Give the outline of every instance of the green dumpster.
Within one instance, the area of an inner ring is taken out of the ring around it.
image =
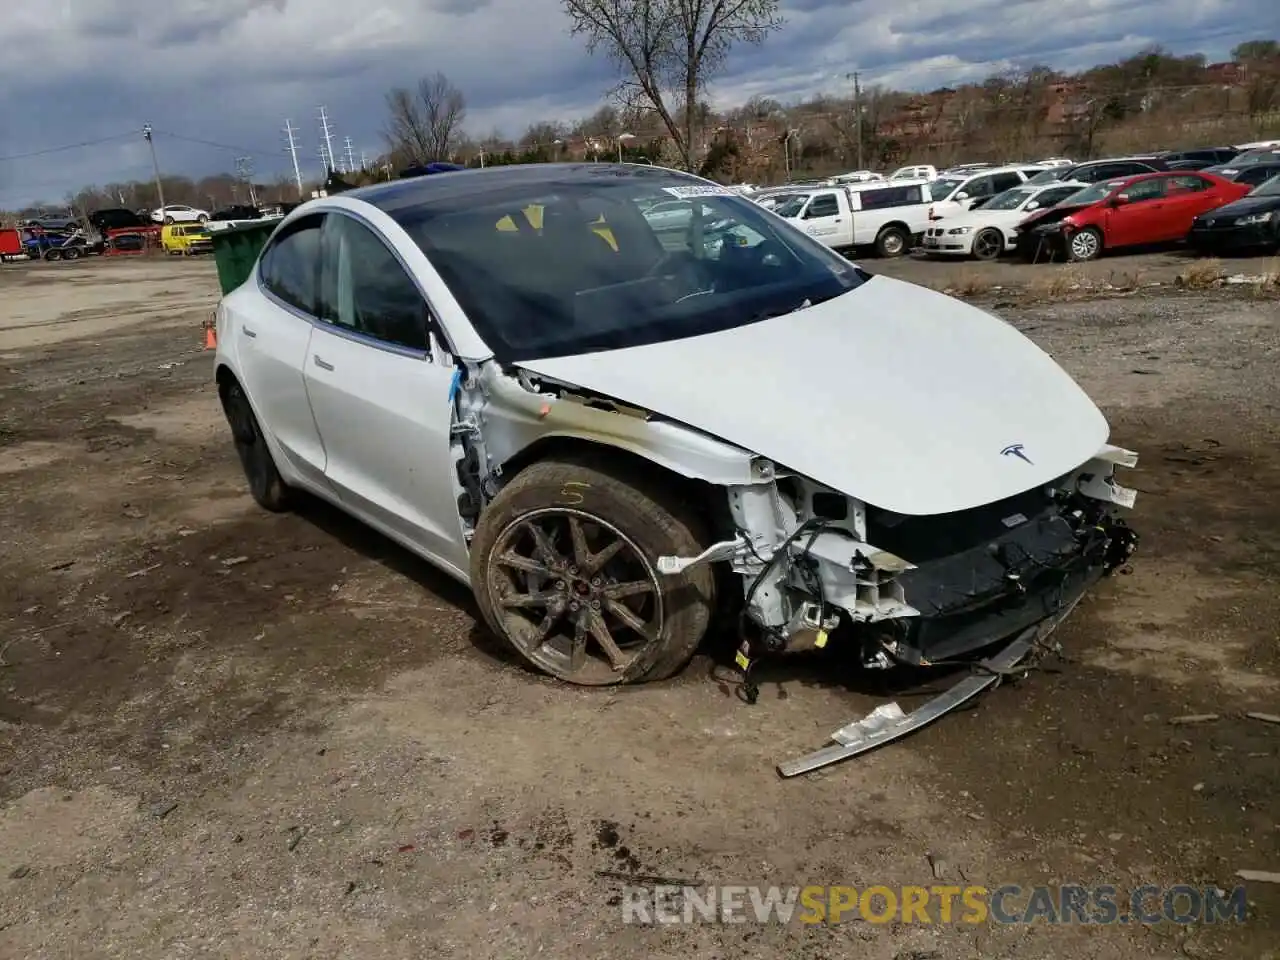
[[[261,249],[281,219],[277,217],[263,220],[242,222],[220,229],[209,230],[209,235],[212,241],[215,260],[221,291],[225,295],[238,287],[248,279]]]

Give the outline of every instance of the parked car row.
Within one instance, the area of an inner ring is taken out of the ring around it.
[[[1090,260],[1111,249],[1189,239],[1195,226],[1198,244],[1267,245],[1280,242],[1270,205],[1280,171],[1280,143],[1248,149],[1210,148],[1074,162],[1065,157],[999,167],[976,163],[937,173],[930,168],[904,168],[884,179],[847,182],[832,180],[751,191],[747,195],[831,248],[845,252],[871,247],[879,256],[898,257],[918,245],[929,256],[992,259],[1018,250],[1029,260],[1054,259]],[[1213,240],[1205,239],[1208,228],[1199,218],[1250,196],[1259,193],[1240,225],[1245,231],[1236,237],[1234,220],[1220,216],[1213,221]],[[903,171],[925,175],[912,179],[900,176]]]

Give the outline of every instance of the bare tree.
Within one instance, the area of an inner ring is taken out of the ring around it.
[[[389,118],[384,135],[393,151],[418,161],[446,160],[462,138],[462,125],[466,116],[465,97],[442,72],[420,79],[416,90],[400,87],[388,91],[386,98]]]
[[[779,0],[561,0],[572,24],[571,33],[584,37],[589,51],[601,50],[611,57],[625,75],[618,90],[624,102],[644,102],[652,107],[670,135],[686,169],[695,170],[700,95],[735,43],[759,43],[784,23],[779,14]]]

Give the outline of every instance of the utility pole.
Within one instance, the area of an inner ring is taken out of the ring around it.
[[[356,168],[354,156],[352,139],[348,136],[345,140],[347,163],[347,172],[354,172]]]
[[[151,125],[147,122],[143,127],[143,134],[146,141],[149,145],[160,208],[163,218],[163,211],[166,205],[163,190],[160,171],[154,145]]]
[[[855,71],[847,75],[847,79],[851,79],[853,84],[853,104],[856,150],[856,168],[859,170],[863,169],[863,135],[861,96],[859,72]]]
[[[332,143],[332,136],[325,106],[320,106],[319,111],[319,118],[321,126],[323,141],[322,156],[326,161],[326,173],[332,172],[336,169]]]
[[[297,157],[297,145],[291,124],[287,118],[285,130],[288,140],[288,149],[291,156],[299,198],[303,199],[303,184]]]
[[[253,181],[253,158],[249,156],[235,158],[235,167],[238,178],[244,181],[247,189],[250,205],[257,207],[257,199]]]

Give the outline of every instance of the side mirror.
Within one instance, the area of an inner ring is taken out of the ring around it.
[[[1034,210],[1039,209],[1040,205],[1037,201],[1031,201],[1024,209],[1029,212]]]
[[[957,193],[954,199],[958,201],[963,201],[969,199],[969,195],[966,191],[962,191]]]
[[[1110,199],[1109,205],[1114,208],[1117,208],[1126,205],[1130,202],[1130,198],[1128,194],[1120,194]]]

